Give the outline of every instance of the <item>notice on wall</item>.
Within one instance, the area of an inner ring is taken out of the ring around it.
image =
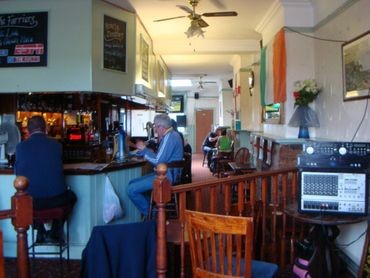
[[[126,72],[126,22],[121,21],[119,20],[105,15],[104,18],[104,68],[119,71]]]
[[[34,12],[30,13],[0,14],[0,67],[24,67],[47,66],[47,38],[48,16],[48,12]]]

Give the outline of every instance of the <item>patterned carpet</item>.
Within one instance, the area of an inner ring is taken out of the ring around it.
[[[30,267],[31,277],[38,278],[55,278],[60,277],[71,278],[75,278],[80,277],[80,260],[70,260],[69,266],[64,260],[62,270],[60,264],[59,259],[37,259],[33,262],[30,258]],[[16,259],[5,259],[5,278],[17,278],[16,269]]]

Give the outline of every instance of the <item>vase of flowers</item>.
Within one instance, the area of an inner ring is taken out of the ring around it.
[[[299,131],[298,138],[309,138],[309,134],[308,127],[318,127],[320,126],[318,118],[314,110],[309,107],[309,103],[313,102],[321,91],[321,89],[318,85],[315,80],[311,79],[300,81],[296,81],[294,84],[294,90],[293,94],[295,102],[294,101],[294,106],[297,107],[290,120],[288,125],[292,126],[299,127]]]

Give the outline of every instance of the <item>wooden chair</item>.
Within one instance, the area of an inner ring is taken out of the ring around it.
[[[252,260],[253,254],[252,250],[253,242],[253,218],[249,217],[240,217],[221,215],[185,210],[185,222],[187,226],[190,248],[191,261],[192,263],[193,277],[274,277],[278,271],[278,266],[274,264],[265,262]]]
[[[226,173],[229,169],[228,163],[234,160],[234,141],[232,141],[231,147],[231,151],[229,152],[225,152],[219,151],[212,157],[212,161],[214,161],[216,166],[215,167],[213,173],[213,175],[217,175],[217,177],[224,177],[224,173]]]
[[[0,219],[5,219],[10,218],[17,234],[17,277],[30,277],[29,263],[28,259],[27,238],[27,231],[32,223],[32,197],[27,194],[26,190],[28,186],[28,182],[27,178],[22,176],[18,176],[14,182],[14,186],[17,192],[11,197],[11,209],[5,210],[0,210]],[[0,261],[2,265],[0,267],[0,277],[4,277],[4,265],[3,252],[1,247],[1,256]]]

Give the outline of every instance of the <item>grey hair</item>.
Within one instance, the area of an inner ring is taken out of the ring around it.
[[[173,125],[172,124],[170,117],[166,114],[165,113],[161,114],[157,114],[154,118],[154,124],[157,125],[163,126],[165,128],[169,128]]]

